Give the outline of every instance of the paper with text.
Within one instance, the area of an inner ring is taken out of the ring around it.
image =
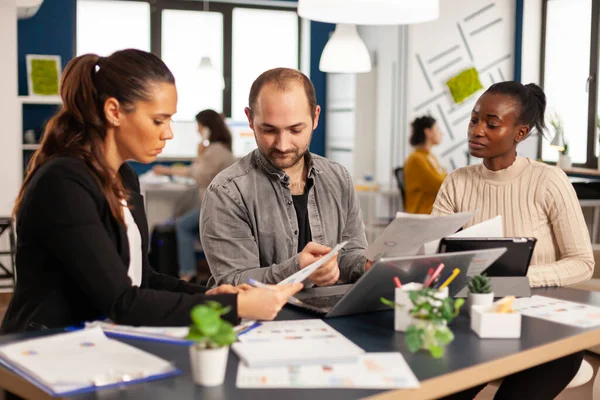
[[[413,389],[419,387],[419,382],[410,368],[400,353],[369,353],[359,356],[358,362],[347,364],[327,364],[307,366],[296,366],[272,368],[250,368],[240,363],[238,369],[236,384],[238,388],[348,388],[383,389],[402,388]]]
[[[416,255],[422,248],[425,243],[453,234],[475,215],[475,212],[464,212],[443,216],[436,216],[415,214],[397,213],[396,217],[386,228],[373,244],[369,245],[365,255],[368,260],[374,261],[379,258],[384,257],[393,257],[409,255]]]
[[[359,355],[364,354],[363,350],[322,320],[318,319],[310,319],[308,320],[280,321],[264,322],[258,327],[239,337],[239,342],[232,345],[232,349],[244,363],[252,367],[262,367],[328,363],[352,363],[357,361]]]
[[[500,215],[467,228],[448,236],[449,237],[467,237],[471,238],[500,237],[504,237],[502,216]],[[435,254],[438,250],[441,238],[433,241],[429,242],[424,245],[424,254]]]
[[[18,342],[0,347],[0,359],[10,369],[14,368],[33,383],[52,393],[58,394],[74,392],[86,388],[122,382],[147,379],[152,376],[165,374],[176,370],[171,363],[156,356],[126,344],[106,337],[100,327],[71,332]]]
[[[301,282],[305,280],[314,272],[319,268],[325,264],[334,257],[336,257],[338,252],[348,243],[348,240],[337,245],[327,254],[318,260],[311,264],[278,283],[279,284],[289,284]]]
[[[538,318],[557,323],[583,328],[587,328],[600,326],[600,308],[578,303],[571,302],[559,299],[540,296],[533,296],[530,298],[519,298],[514,301],[512,306],[515,311],[530,317]]]

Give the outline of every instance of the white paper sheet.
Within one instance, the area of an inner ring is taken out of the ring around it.
[[[316,319],[309,320],[263,322],[260,326],[239,337],[240,342],[233,344],[232,349],[243,362],[252,367],[267,367],[329,363],[355,363],[364,351],[322,320]]]
[[[4,362],[16,366],[25,371],[36,380],[57,393],[62,393],[89,387],[95,383],[99,385],[117,382],[121,382],[126,375],[132,380],[141,379],[154,375],[166,373],[174,370],[173,365],[167,361],[134,347],[106,337],[100,327],[88,329],[23,341],[0,347],[0,356]]]
[[[284,284],[289,284],[301,282],[305,280],[314,272],[319,268],[325,264],[335,256],[348,242],[346,241],[337,245],[327,254],[318,260],[285,279],[278,283],[279,285]]]
[[[369,245],[365,255],[367,259],[373,261],[381,257],[390,257],[410,255],[415,255],[421,251],[424,244],[437,239],[450,235],[454,233],[475,215],[475,212],[463,212],[439,217],[435,216],[403,213],[397,213],[396,217],[386,228],[373,244]]]
[[[137,327],[125,325],[121,325],[106,321],[95,321],[93,322],[87,322],[85,325],[86,329],[91,329],[99,326],[105,333],[111,334],[121,334],[127,336],[162,340],[177,341],[184,341],[189,332],[189,327],[144,327],[146,326]]]
[[[595,327],[600,325],[600,308],[578,303],[571,302],[558,299],[541,296],[533,296],[530,298],[519,298],[514,301],[512,306],[515,311],[527,316],[546,320],[557,323],[583,328]]]
[[[359,361],[351,364],[339,364],[304,366],[296,366],[273,368],[249,368],[241,363],[239,364],[236,383],[238,388],[354,388],[377,389],[408,388],[419,388],[419,382],[400,353],[368,353],[359,357]]]
[[[471,238],[488,237],[504,237],[502,216],[499,215],[491,219],[482,222],[448,236],[449,237],[467,237]],[[439,247],[440,239],[429,242],[424,245],[424,254],[435,254]]]

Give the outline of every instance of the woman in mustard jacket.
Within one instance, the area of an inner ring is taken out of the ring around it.
[[[409,213],[424,214],[430,214],[438,192],[447,174],[445,170],[441,167],[437,158],[431,152],[432,147],[439,144],[441,141],[442,134],[435,119],[429,116],[424,116],[415,119],[412,123],[412,133],[410,139],[410,143],[416,150],[409,156],[404,165],[405,185],[405,211]]]

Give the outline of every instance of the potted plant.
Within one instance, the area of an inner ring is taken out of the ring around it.
[[[492,289],[490,280],[487,276],[483,275],[475,275],[470,281],[468,285],[468,309],[469,315],[471,312],[471,307],[474,305],[481,305],[485,306],[493,304],[494,296]]]
[[[409,296],[413,307],[410,313],[415,322],[408,327],[404,335],[404,339],[408,349],[414,353],[421,349],[429,351],[433,358],[442,358],[445,351],[445,346],[454,341],[454,336],[448,325],[458,314],[460,309],[464,302],[464,299],[454,299],[446,297],[441,298],[437,290],[430,288],[425,288],[420,290],[410,291]],[[384,304],[394,307],[403,307],[382,297],[381,300]]]
[[[196,384],[207,386],[214,386],[221,385],[224,381],[229,350],[229,346],[236,341],[237,337],[230,323],[221,319],[221,316],[229,312],[231,307],[223,307],[219,302],[209,301],[204,304],[194,307],[191,312],[192,323],[187,338],[195,342],[189,349],[192,374]]]

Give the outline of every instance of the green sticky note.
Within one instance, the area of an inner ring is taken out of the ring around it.
[[[465,70],[453,77],[449,79],[446,83],[450,91],[450,93],[455,103],[460,103],[483,88],[479,76],[478,71],[474,67]]]
[[[31,76],[33,93],[39,95],[59,95],[59,75],[57,63],[55,60],[45,59],[33,59],[31,62]]]

